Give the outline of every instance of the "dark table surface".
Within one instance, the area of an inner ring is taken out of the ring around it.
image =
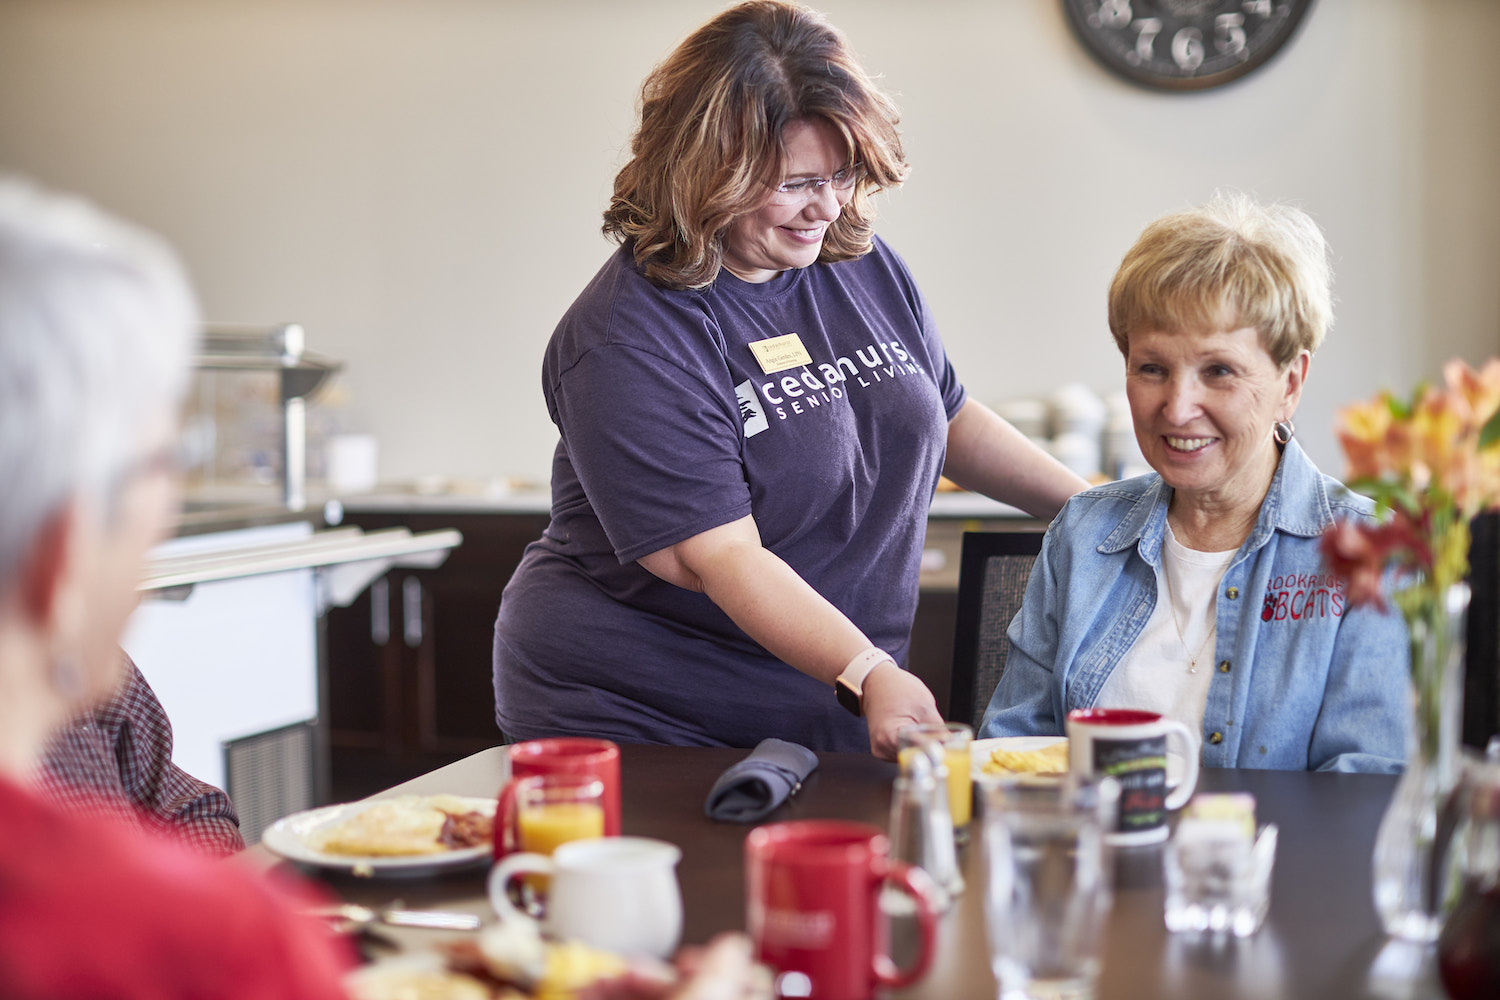
[[[1396,779],[1372,775],[1205,769],[1199,790],[1248,792],[1256,796],[1259,821],[1279,824],[1280,835],[1268,922],[1254,937],[1201,942],[1167,933],[1162,922],[1161,847],[1118,851],[1116,892],[1100,986],[1100,1000],[1278,998],[1442,998],[1429,951],[1386,941],[1373,908],[1370,871],[1375,831]],[[703,942],[719,931],[745,927],[743,845],[748,826],[717,823],[705,817],[702,806],[715,777],[747,751],[622,745],[623,832],[675,842],[684,851],[679,871],[684,901],[684,943]],[[965,849],[962,860],[969,888],[940,924],[938,956],[926,980],[897,997],[993,1000],[997,991],[988,963],[979,882],[981,866],[977,850]],[[815,818],[842,818],[887,827],[895,766],[864,754],[826,753],[797,796],[772,814],[769,821]],[[352,901],[379,905],[400,897],[408,906],[466,910],[491,916],[484,895],[483,867],[434,877],[372,880],[312,871],[333,893]],[[494,795],[505,778],[503,749],[495,747],[382,793]],[[433,932],[416,931],[401,938],[408,945]]]

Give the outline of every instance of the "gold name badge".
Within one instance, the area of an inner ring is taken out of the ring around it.
[[[748,343],[764,374],[768,375],[796,367],[811,364],[812,360],[796,333]]]

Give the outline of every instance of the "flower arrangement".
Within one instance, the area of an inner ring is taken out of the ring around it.
[[[1386,572],[1394,570],[1394,601],[1410,629],[1419,747],[1429,761],[1436,760],[1440,736],[1442,664],[1448,653],[1442,637],[1448,614],[1444,596],[1467,576],[1471,521],[1476,514],[1500,506],[1500,359],[1492,359],[1477,371],[1458,359],[1445,365],[1443,386],[1421,385],[1409,401],[1387,393],[1340,410],[1338,434],[1348,462],[1347,485],[1375,499],[1382,515],[1378,523],[1343,522],[1328,530],[1321,546],[1326,563],[1346,581],[1349,604],[1385,606],[1381,583]]]
[[[1500,358],[1475,371],[1460,360],[1447,363],[1442,386],[1421,385],[1409,401],[1386,393],[1339,411],[1339,437],[1348,462],[1348,485],[1376,499],[1379,519],[1347,521],[1328,529],[1321,546],[1326,564],[1345,581],[1348,605],[1385,605],[1382,583],[1393,586],[1392,598],[1408,627],[1414,722],[1405,768],[1378,830],[1372,862],[1372,885],[1376,910],[1388,934],[1428,943],[1438,937],[1452,888],[1446,867],[1448,831],[1441,819],[1456,781],[1461,664],[1469,593],[1467,585],[1471,519],[1480,512],[1500,506]]]

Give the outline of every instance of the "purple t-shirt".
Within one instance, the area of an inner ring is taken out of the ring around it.
[[[553,463],[551,524],[527,552],[505,591],[497,624],[494,662],[497,724],[509,736],[592,735],[630,742],[751,747],[771,735],[819,749],[867,750],[866,725],[838,706],[832,689],[770,656],[706,597],[660,581],[634,560],[712,528],[753,514],[763,543],[880,645],[903,662],[914,615],[926,519],[944,457],[947,424],[966,398],[943,350],[920,292],[899,257],[880,241],[860,260],[790,270],[763,285],[743,282],[724,269],[707,289],[680,291],[658,288],[639,275],[626,246],[613,255],[565,315],[547,347],[543,376],[544,399],[561,435]],[[795,334],[813,363],[765,372],[748,343]]]

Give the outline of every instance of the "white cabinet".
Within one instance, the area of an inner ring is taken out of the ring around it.
[[[315,718],[318,712],[317,677],[317,595],[313,568],[301,568],[194,584],[186,593],[165,591],[177,600],[147,591],[128,628],[122,643],[155,690],[173,723],[176,763],[192,775],[225,788],[224,742]],[[153,552],[153,561],[209,551],[228,551],[311,537],[314,528],[306,521],[175,539]]]
[[[462,538],[456,530],[438,530],[415,535],[404,529],[367,533],[355,527],[316,532],[310,522],[298,521],[176,538],[153,550],[142,586],[143,602],[132,618],[122,643],[155,690],[174,726],[174,761],[188,773],[225,789],[234,801],[248,842],[279,816],[312,805],[327,764],[326,740],[320,735],[319,719],[327,715],[327,705],[320,705],[319,618],[328,608],[345,604],[394,565],[436,567]]]

